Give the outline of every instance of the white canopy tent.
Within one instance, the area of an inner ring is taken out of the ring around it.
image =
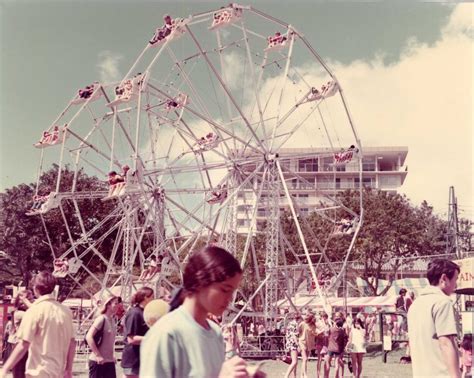
[[[328,305],[332,308],[339,307],[344,307],[346,304],[348,308],[363,307],[395,307],[396,296],[391,295],[387,296],[356,297],[349,297],[345,298],[341,297],[330,297],[326,299]],[[312,295],[297,295],[291,299],[292,303],[299,309],[302,308],[323,309],[323,300],[319,297]],[[288,299],[283,299],[277,302],[277,306],[281,308],[290,308],[292,307]]]

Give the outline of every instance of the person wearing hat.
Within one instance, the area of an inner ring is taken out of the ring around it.
[[[108,293],[103,299],[100,309],[100,315],[94,321],[86,335],[86,341],[91,349],[91,353],[89,357],[89,377],[94,378],[116,378],[114,350],[116,333],[116,325],[114,319],[118,303],[118,298]],[[94,339],[98,332],[102,335],[100,343],[96,342]]]

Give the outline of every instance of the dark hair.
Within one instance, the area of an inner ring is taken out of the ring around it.
[[[20,293],[15,297],[14,302],[14,307],[18,310],[22,311],[26,311],[28,308],[28,307],[24,302],[21,293]],[[29,300],[30,300],[30,296],[34,296],[33,295],[32,291],[28,289],[24,291],[24,296]]]
[[[216,246],[208,246],[203,249],[193,254],[190,258],[184,270],[183,279],[183,285],[186,294],[198,292],[201,289],[226,280],[243,272],[237,259],[224,249]]]
[[[399,290],[399,295],[406,294],[407,292],[408,291],[404,288],[403,288]]]
[[[131,304],[134,305],[139,305],[144,299],[153,295],[154,295],[154,291],[152,288],[144,286],[137,290],[137,292],[132,296],[131,300]]]
[[[362,329],[365,329],[364,322],[361,320],[363,319],[357,318],[354,321],[353,326],[355,329],[355,325],[358,324],[360,325]]]
[[[455,263],[449,260],[445,259],[434,259],[428,264],[427,271],[427,278],[430,284],[430,285],[434,286],[438,285],[442,274],[445,274],[449,280],[453,278],[456,271],[459,273],[461,268]]]
[[[174,311],[177,308],[183,303],[184,299],[184,290],[182,287],[178,287],[180,288],[175,289],[171,295],[171,299],[169,303],[170,306],[169,311],[170,312]]]
[[[344,322],[342,319],[338,318],[337,318],[335,322],[336,326],[339,328],[341,328],[343,326]]]
[[[35,275],[35,276],[33,280],[33,287],[40,295],[44,295],[52,293],[57,283],[55,277],[50,272],[46,271],[42,271]]]
[[[462,341],[460,346],[465,350],[468,351],[472,351],[472,334],[465,334]]]

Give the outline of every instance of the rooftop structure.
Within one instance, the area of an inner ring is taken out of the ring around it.
[[[300,214],[307,215],[316,209],[324,199],[324,195],[332,195],[348,189],[357,189],[361,186],[392,192],[396,192],[403,184],[409,169],[405,164],[408,148],[395,146],[391,147],[364,147],[362,161],[362,172],[360,172],[359,159],[353,159],[345,164],[334,165],[334,154],[327,149],[288,148],[280,151],[279,158],[291,195],[297,199]],[[246,233],[250,225],[249,212],[251,214],[256,201],[255,190],[250,186],[238,194],[237,213],[237,233]],[[268,215],[265,207],[258,207],[257,212],[257,231]],[[289,206],[287,202],[283,197],[280,204],[281,211]]]

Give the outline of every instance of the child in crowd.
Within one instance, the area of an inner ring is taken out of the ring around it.
[[[298,323],[301,319],[300,313],[294,313],[293,318],[288,324],[286,328],[285,339],[286,343],[285,347],[286,351],[290,354],[291,362],[285,375],[285,378],[289,378],[291,374],[295,378],[297,374],[298,352],[298,338],[299,334],[298,327]]]
[[[316,377],[319,378],[321,371],[321,367],[323,364],[324,356],[327,352],[328,340],[330,327],[329,318],[326,313],[322,313],[319,320],[316,323],[315,344],[315,348],[317,355]]]
[[[336,317],[335,322],[335,326],[331,327],[329,334],[328,348],[328,352],[325,358],[324,373],[324,378],[329,378],[330,370],[332,359],[334,356],[336,359],[336,364],[335,377],[338,378],[344,374],[343,370],[344,370],[343,354],[348,340],[347,334],[344,328],[344,319],[341,317]]]
[[[472,334],[465,334],[460,346],[461,362],[462,378],[472,377]]]
[[[242,277],[242,270],[237,260],[224,249],[214,246],[209,246],[192,254],[184,270],[183,279],[183,302],[180,306],[156,322],[147,334],[142,344],[140,377],[158,377],[162,378],[195,376],[200,377],[222,377],[237,376],[248,377],[246,362],[236,355],[225,362],[225,349],[223,337],[218,325],[208,319],[208,313],[220,317],[232,299],[233,295],[239,284]]]
[[[142,287],[134,294],[131,300],[132,307],[128,311],[125,317],[124,326],[124,338],[125,344],[122,355],[121,365],[123,369],[123,376],[131,378],[138,378],[140,367],[140,345],[149,328],[145,321],[143,313],[145,306],[154,299],[154,290],[148,287]]]
[[[350,352],[352,364],[353,374],[355,378],[361,378],[363,356],[366,352],[366,339],[367,335],[364,327],[364,323],[361,318],[356,318],[353,324],[353,326],[350,332],[349,339]]]
[[[299,346],[301,351],[302,361],[302,370],[301,377],[303,378],[307,377],[307,364],[309,356],[311,352],[315,347],[315,334],[316,330],[315,317],[313,313],[309,310],[306,310],[303,316],[303,321],[299,325]]]
[[[104,299],[100,310],[100,314],[94,321],[87,333],[86,338],[87,343],[91,349],[88,362],[89,368],[89,378],[116,378],[114,349],[117,330],[115,321],[113,317],[115,315],[118,302],[117,297],[108,294]],[[98,332],[100,336],[100,341],[94,338]]]

